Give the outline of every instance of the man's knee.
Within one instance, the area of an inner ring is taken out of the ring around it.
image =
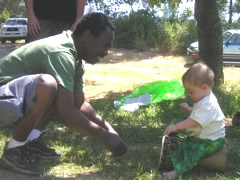
[[[57,89],[58,86],[56,81],[54,77],[48,74],[41,74],[38,79],[37,88],[40,91],[44,90],[44,92],[46,91],[50,93],[51,94],[52,94],[56,95]]]

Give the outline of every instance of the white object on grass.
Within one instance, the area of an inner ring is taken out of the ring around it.
[[[143,95],[133,98],[126,98],[124,102],[124,105],[119,108],[125,110],[132,112],[133,112],[140,108],[140,106],[147,105],[151,103],[152,95],[150,94],[143,94]]]

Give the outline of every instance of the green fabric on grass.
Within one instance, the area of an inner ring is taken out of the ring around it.
[[[179,98],[184,95],[185,90],[181,82],[177,80],[173,80],[169,81],[167,80],[163,80],[161,81],[157,81],[149,83],[144,84],[139,87],[134,91],[130,94],[121,98],[122,99],[117,100],[118,102],[121,106],[124,105],[124,102],[126,98],[134,98],[140,96],[144,94],[150,94],[152,95],[151,104],[157,103],[166,100],[173,100]]]
[[[171,159],[173,163],[174,167],[178,174],[182,174],[190,170],[198,164],[199,160],[212,154],[222,149],[225,142],[224,138],[221,138],[215,141],[214,141],[192,137],[187,137],[184,141],[177,146],[177,148],[171,151]]]

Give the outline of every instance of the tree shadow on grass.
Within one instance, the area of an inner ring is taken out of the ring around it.
[[[55,137],[53,143],[49,139],[50,144],[54,144],[55,141],[58,147],[59,146],[67,147],[68,151],[65,153],[63,158],[57,162],[49,165],[50,170],[52,165],[58,165],[62,163],[73,163],[76,165],[89,168],[96,165],[102,169],[96,172],[96,175],[104,177],[107,173],[109,177],[119,177],[127,171],[129,180],[137,174],[140,165],[144,171],[149,171],[156,170],[158,162],[161,141],[162,135],[166,125],[173,121],[179,120],[179,115],[174,118],[174,114],[177,114],[176,109],[176,105],[180,102],[174,101],[168,101],[160,103],[161,104],[152,105],[142,108],[138,111],[134,112],[128,112],[113,108],[113,101],[120,97],[120,94],[116,93],[110,93],[103,99],[93,100],[90,102],[104,118],[110,122],[129,147],[127,154],[122,157],[113,157],[99,141],[91,138],[82,136],[64,127],[60,124],[57,129],[55,125],[49,126],[47,132],[49,137]],[[167,110],[171,113],[172,118],[167,117],[164,112]],[[128,168],[133,168],[130,172]],[[82,177],[80,173],[77,177]],[[161,119],[167,119],[164,121]]]
[[[66,136],[72,137],[69,143],[69,139],[62,139],[61,142],[61,146],[64,146],[67,151],[60,160],[48,165],[50,170],[54,165],[65,164],[74,164],[74,166],[78,166],[84,168],[88,168],[90,169],[96,167],[97,170],[86,175],[85,173],[78,173],[73,176],[80,178],[83,177],[90,177],[94,176],[100,179],[114,179],[121,176],[125,179],[131,179],[137,174],[139,166],[143,167],[143,171],[150,171],[157,168],[160,144],[161,140],[161,134],[158,128],[150,128],[138,126],[121,125],[115,127],[124,140],[128,146],[128,152],[124,155],[120,157],[112,156],[110,152],[98,141],[94,139],[78,136],[75,137],[74,132],[67,131],[65,132],[57,132],[56,135],[55,141],[60,141],[57,139],[61,136],[65,137]],[[48,129],[49,133],[53,133],[51,129]],[[50,137],[54,135],[49,134]]]

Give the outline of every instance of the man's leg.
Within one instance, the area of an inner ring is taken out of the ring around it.
[[[51,107],[53,105],[56,95],[57,89],[57,85],[56,81],[52,76],[44,74],[41,74],[38,79],[36,90],[36,95],[30,108],[27,110],[26,115],[21,118],[18,123],[13,137],[16,140],[21,142],[26,140],[29,134],[32,130],[34,128],[40,123],[40,120],[43,120],[45,115]]]
[[[46,160],[50,160],[55,159],[61,156],[61,153],[57,150],[51,148],[47,146],[44,142],[41,137],[41,133],[42,131],[46,126],[49,122],[49,121],[53,120],[56,113],[54,107],[55,106],[52,106],[42,119],[34,128],[29,135],[27,139],[28,145],[31,151],[41,159]]]
[[[23,117],[19,119],[12,141],[10,143],[6,144],[2,158],[5,162],[7,164],[16,170],[23,173],[36,174],[40,173],[42,169],[39,164],[38,160],[29,150],[28,144],[20,146],[15,142],[25,142],[29,134],[36,125],[41,121],[48,110],[52,105],[56,96],[57,88],[57,84],[55,80],[52,76],[48,75],[40,74],[42,75],[29,76],[24,80],[25,77],[19,79],[15,81],[9,83],[9,89],[13,90],[13,94],[17,97],[24,97],[23,102],[25,103],[20,103],[20,108],[23,109],[26,105],[27,110]],[[7,146],[12,143],[11,148]],[[34,91],[34,97],[32,91]]]

